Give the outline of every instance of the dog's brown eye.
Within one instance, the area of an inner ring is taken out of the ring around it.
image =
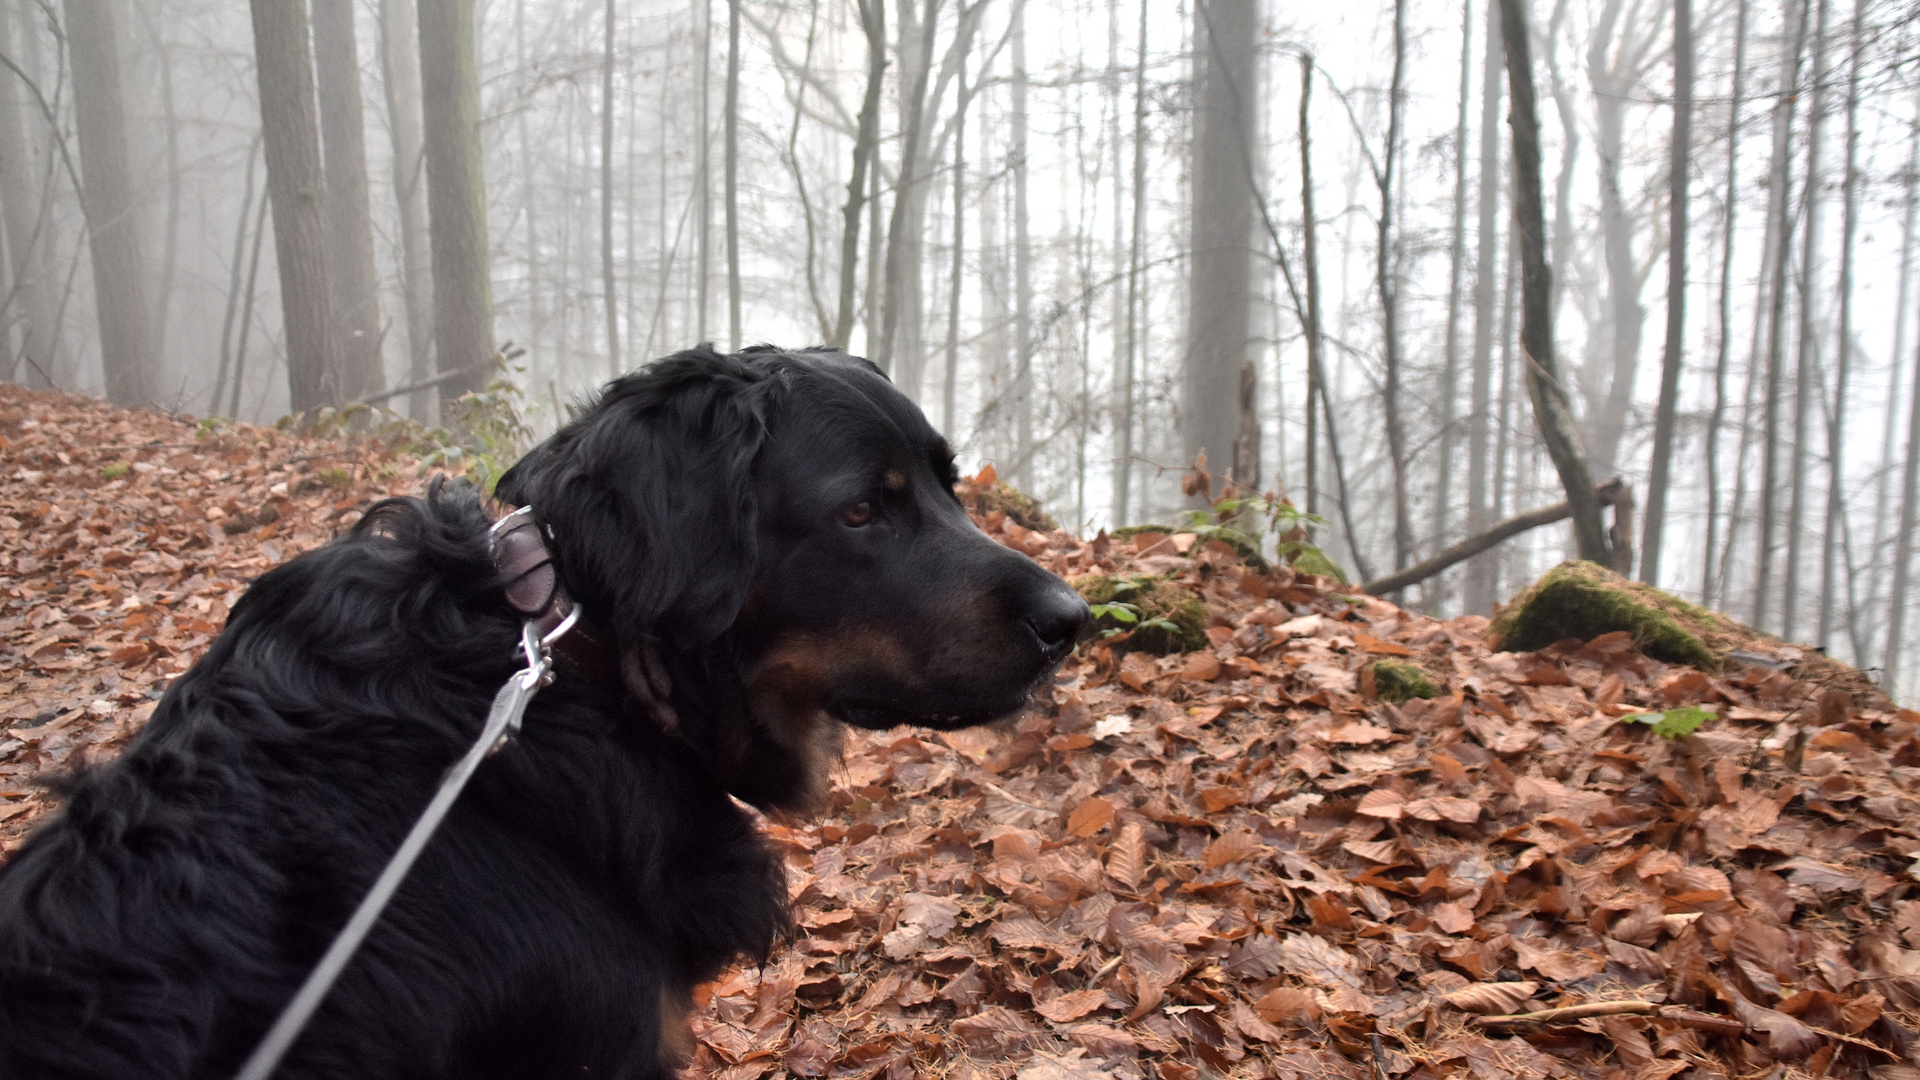
[[[851,527],[857,527],[864,526],[870,523],[874,515],[874,508],[870,502],[863,501],[841,510],[840,517],[843,523]]]

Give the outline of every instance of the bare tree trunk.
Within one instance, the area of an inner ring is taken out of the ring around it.
[[[1718,318],[1713,405],[1706,432],[1705,477],[1707,500],[1705,550],[1702,569],[1702,605],[1713,608],[1721,583],[1715,574],[1715,560],[1719,542],[1720,509],[1719,442],[1727,408],[1727,382],[1731,352],[1733,255],[1738,194],[1738,152],[1740,116],[1743,101],[1749,0],[1738,0],[1734,36],[1734,60],[1727,129],[1727,173],[1722,224],[1722,247],[1719,279]]]
[[[1622,160],[1625,154],[1625,113],[1634,88],[1639,84],[1644,54],[1657,33],[1657,20],[1639,19],[1639,5],[1626,9],[1626,0],[1607,0],[1600,22],[1589,39],[1588,70],[1594,96],[1601,227],[1607,280],[1605,331],[1610,345],[1605,373],[1593,372],[1586,381],[1593,389],[1588,425],[1590,460],[1603,475],[1613,472],[1636,375],[1646,313],[1639,299],[1642,283],[1633,243],[1633,222],[1621,189]]]
[[[1102,87],[1105,140],[1113,184],[1111,253],[1114,282],[1125,282],[1129,249],[1127,237],[1128,209],[1122,121],[1122,97],[1125,78],[1122,57],[1124,29],[1119,0],[1107,0],[1108,32],[1108,56]],[[1113,427],[1113,446],[1117,451],[1121,425],[1129,421],[1118,412],[1122,384],[1131,359],[1127,354],[1130,297],[1123,285],[1110,288],[1112,348],[1112,370],[1105,412]],[[1111,462],[1110,482],[1117,481],[1119,461]],[[1122,524],[1110,515],[1115,504],[1110,501],[1108,528]]]
[[[399,219],[402,291],[407,322],[409,357],[408,382],[418,386],[433,376],[433,302],[426,198],[419,65],[412,0],[381,0],[381,58],[393,162],[395,197]],[[433,414],[437,388],[423,388],[408,394],[408,417],[421,422]],[[535,248],[529,223],[529,248]]]
[[[141,2],[135,8],[153,49],[160,80],[162,115],[165,131],[165,157],[167,173],[167,195],[157,296],[155,300],[152,327],[152,350],[156,364],[164,365],[167,354],[166,347],[178,260],[178,242],[182,196],[182,172],[179,150],[180,123],[177,111],[172,54],[149,6]]]
[[[960,58],[954,133],[954,152],[952,198],[952,240],[949,274],[949,295],[942,392],[942,428],[951,443],[957,437],[956,412],[959,330],[963,299],[965,238],[965,204],[967,168],[965,119],[975,90],[967,81],[966,68],[968,53],[963,51]]]
[[[1308,390],[1306,404],[1306,462],[1307,484],[1306,509],[1309,514],[1319,513],[1318,470],[1318,439],[1316,411],[1325,399],[1324,348],[1321,293],[1317,241],[1317,221],[1314,198],[1310,128],[1310,109],[1314,59],[1304,51],[1300,56],[1301,82],[1298,128],[1301,168],[1301,192],[1304,270],[1307,316],[1303,331],[1306,341],[1308,368]]]
[[[1835,359],[1835,385],[1832,411],[1827,416],[1828,485],[1822,548],[1822,569],[1815,645],[1828,648],[1834,597],[1840,588],[1837,578],[1840,541],[1847,528],[1843,495],[1845,424],[1852,343],[1853,262],[1858,220],[1858,118],[1864,14],[1864,0],[1855,0],[1850,32],[1846,105],[1845,165],[1843,175],[1843,231],[1838,285],[1838,322]],[[1851,596],[1851,575],[1848,588]]]
[[[1554,218],[1549,240],[1550,266],[1554,273],[1554,282],[1549,311],[1557,324],[1575,250],[1578,227],[1573,220],[1573,192],[1582,140],[1583,122],[1570,85],[1560,69],[1558,51],[1568,10],[1568,0],[1555,0],[1545,31],[1541,35],[1545,63],[1548,69],[1550,89],[1560,122],[1561,149],[1554,194]]]
[[[1465,265],[1465,224],[1467,200],[1467,147],[1469,107],[1471,96],[1473,18],[1471,0],[1463,0],[1460,73],[1454,142],[1454,187],[1450,238],[1446,328],[1444,332],[1444,360],[1440,390],[1439,441],[1433,511],[1430,529],[1431,542],[1436,548],[1446,545],[1454,459],[1458,436],[1455,409],[1460,361],[1459,332],[1462,287]],[[1433,607],[1446,598],[1445,579],[1429,593],[1427,607]]]
[[[352,0],[312,0],[314,50],[324,162],[329,273],[341,347],[340,400],[355,401],[384,388],[385,382],[365,144],[365,128]]]
[[[620,346],[619,313],[613,239],[614,217],[613,211],[614,77],[617,29],[615,0],[604,0],[603,27],[600,166],[601,196],[600,216],[602,281],[606,322],[605,327],[608,352],[608,379],[617,378],[624,369]],[[729,192],[732,179],[732,162],[730,152],[727,163]],[[732,228],[731,204],[729,200],[729,236]],[[729,92],[734,88],[730,77]],[[729,137],[732,130],[729,119]]]
[[[254,318],[254,305],[257,294],[258,276],[267,219],[271,209],[270,191],[262,196],[257,209],[238,326],[235,347],[231,397],[225,415],[236,419],[240,417],[241,392],[243,388],[247,355]]]
[[[1503,34],[1512,103],[1515,215],[1522,266],[1522,342],[1528,390],[1539,432],[1566,490],[1581,559],[1611,565],[1612,555],[1588,465],[1575,431],[1562,375],[1554,353],[1550,306],[1551,272],[1546,261],[1543,208],[1541,202],[1540,149],[1530,49],[1522,0],[1501,0]]]
[[[1878,570],[1878,560],[1889,538],[1887,528],[1892,512],[1889,477],[1895,458],[1895,440],[1900,418],[1899,395],[1901,363],[1907,354],[1909,315],[1917,220],[1920,216],[1920,92],[1915,92],[1915,116],[1910,122],[1908,157],[1903,179],[1904,186],[1899,274],[1896,295],[1896,308],[1889,378],[1890,389],[1883,411],[1881,465],[1875,476],[1875,522],[1873,536],[1873,564]],[[1877,610],[1880,573],[1870,574],[1868,599],[1862,604],[1863,616]],[[1856,658],[1857,666],[1864,669],[1872,665],[1872,659],[1864,654]]]
[[[1259,130],[1256,107],[1259,7],[1257,0],[1206,0],[1196,6],[1195,45],[1199,108],[1195,118],[1192,194],[1192,224],[1187,355],[1184,366],[1182,407],[1183,463],[1206,453],[1213,471],[1248,489],[1258,485],[1258,462],[1235,460],[1242,422],[1242,369],[1251,362],[1252,300],[1250,251],[1255,197],[1248,160]]]
[[[1013,195],[1015,330],[1016,367],[1014,380],[1017,432],[1015,483],[1024,491],[1032,488],[1033,426],[1033,359],[1035,350],[1032,321],[1033,292],[1028,179],[1028,75],[1026,60],[1025,0],[1014,0],[1012,39],[1012,99],[1011,140]]]
[[[1143,256],[1147,225],[1146,210],[1147,103],[1145,89],[1145,73],[1149,26],[1147,4],[1141,3],[1134,80],[1134,120],[1132,136],[1131,213],[1126,291],[1125,335],[1121,368],[1118,373],[1119,405],[1116,421],[1117,447],[1114,482],[1115,525],[1129,524],[1135,425],[1135,390],[1137,363],[1141,350],[1139,329],[1144,269]]]
[[[42,204],[47,194],[33,175],[33,156],[20,116],[28,95],[11,71],[0,71],[0,224],[4,224],[8,266],[13,278],[8,286],[12,304],[0,304],[0,310],[20,326],[19,356],[7,355],[0,377],[15,378],[28,386],[47,387],[56,368],[54,353],[58,333],[53,281],[47,266],[51,224]],[[14,56],[8,4],[0,2],[0,51]],[[6,338],[0,334],[0,349]]]
[[[1791,128],[1798,97],[1801,57],[1805,42],[1804,0],[1783,0],[1784,24],[1782,37],[1788,48],[1773,110],[1773,146],[1768,191],[1767,255],[1768,303],[1762,474],[1756,557],[1757,569],[1752,624],[1757,628],[1766,628],[1771,596],[1779,479],[1779,415],[1781,406],[1784,345],[1783,341],[1792,212],[1789,187],[1791,182]]]
[[[1889,697],[1899,694],[1899,677],[1904,655],[1904,625],[1910,599],[1911,571],[1916,533],[1920,531],[1920,351],[1917,351],[1910,376],[1911,394],[1906,452],[1901,485],[1901,505],[1895,546],[1893,578],[1889,599],[1887,643],[1883,661],[1883,682]]]
[[[1501,183],[1499,144],[1501,78],[1504,54],[1501,42],[1499,3],[1489,0],[1486,12],[1482,70],[1476,210],[1477,214],[1471,390],[1468,457],[1468,534],[1484,532],[1494,521],[1489,483],[1493,400],[1493,343],[1497,318],[1496,289],[1500,277],[1499,210]],[[1481,557],[1468,565],[1463,604],[1467,613],[1489,613],[1494,602],[1495,559]]]
[[[737,171],[738,167],[738,136],[741,0],[728,0],[728,64],[727,69],[724,162],[724,189],[730,350],[736,351],[743,345],[742,330]]]
[[[1394,56],[1388,107],[1389,119],[1382,164],[1374,174],[1380,197],[1377,232],[1375,285],[1382,312],[1383,389],[1382,400],[1393,486],[1394,542],[1394,569],[1404,569],[1413,558],[1413,535],[1407,486],[1406,433],[1399,400],[1402,379],[1398,318],[1397,246],[1393,232],[1394,186],[1402,120],[1405,55],[1405,0],[1395,0],[1393,27]]]
[[[1691,0],[1673,0],[1674,39],[1673,44],[1674,85],[1673,124],[1669,150],[1669,228],[1666,330],[1642,548],[1641,581],[1658,585],[1679,384],[1685,343],[1686,261],[1694,54]],[[1729,190],[1729,199],[1737,198],[1737,192]]]
[[[118,49],[112,6],[95,0],[66,0],[67,43],[73,72],[75,127],[85,179],[81,194],[89,235],[103,371],[107,398],[118,403],[145,404],[154,401],[156,372],[145,278],[145,264],[140,245],[138,203],[129,169]]]
[[[441,387],[442,403],[484,387],[495,356],[485,192],[479,126],[479,95],[472,0],[418,0],[433,285],[434,289],[436,354],[441,372],[466,371]]]
[[[253,0],[252,9],[266,161],[276,237],[291,406],[295,413],[341,402],[341,353],[330,280],[331,268],[325,237],[325,187],[320,152],[314,81],[305,6],[267,0]]]
[[[696,309],[697,341],[710,341],[709,320],[710,311],[712,210],[711,205],[711,124],[710,109],[712,0],[693,0],[698,22],[697,40],[699,44],[697,109],[698,137],[696,148],[697,255]]]
[[[870,359],[895,378],[910,398],[918,399],[920,370],[911,360],[895,373],[893,362],[910,285],[906,278],[919,275],[920,267],[908,239],[922,226],[914,212],[921,182],[918,174],[925,141],[925,114],[932,63],[932,48],[940,0],[925,0],[925,8],[916,19],[912,0],[902,0],[896,53],[902,61],[900,161],[887,234],[880,329],[870,349]]]
[[[255,176],[261,141],[257,137],[248,153],[241,208],[238,217],[230,266],[230,279],[220,336],[218,364],[209,397],[208,414],[217,416],[232,357],[232,332],[240,298],[249,228],[256,192]]]
[[[1813,376],[1818,365],[1820,309],[1815,274],[1820,257],[1819,239],[1823,194],[1821,155],[1827,110],[1827,86],[1831,73],[1828,57],[1828,20],[1831,0],[1819,0],[1813,40],[1814,69],[1812,99],[1810,105],[1802,255],[1798,290],[1801,302],[1798,343],[1795,366],[1794,427],[1783,589],[1782,636],[1795,636],[1799,609],[1803,535],[1809,497],[1806,492],[1807,476],[1811,469],[1810,447],[1813,437],[1812,403],[1817,391]]]
[[[867,47],[867,78],[853,150],[852,168],[847,188],[848,194],[843,213],[836,323],[829,344],[840,349],[848,348],[854,323],[861,227],[868,183],[868,171],[873,165],[878,143],[880,103],[883,89],[886,60],[885,17],[884,0],[857,0]]]

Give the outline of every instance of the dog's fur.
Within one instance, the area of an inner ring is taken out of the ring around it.
[[[734,797],[767,808],[817,808],[840,724],[963,726],[1013,711],[1049,675],[1085,621],[1085,605],[1056,578],[974,530],[952,493],[951,455],[917,410],[868,363],[831,352],[718,354],[702,348],[626,376],[501,480],[502,500],[534,506],[568,589],[588,617],[553,686],[535,698],[521,734],[484,765],[278,1073],[279,1077],[666,1077],[688,1049],[690,991],[736,957],[764,957],[789,927],[783,871]],[[488,513],[470,487],[435,483],[426,499],[382,502],[349,536],[267,573],[249,590],[204,658],[169,689],[148,726],[118,760],[67,783],[65,808],[0,869],[0,1077],[228,1078],[311,968],[484,719],[492,694],[517,667],[518,624],[487,551]]]

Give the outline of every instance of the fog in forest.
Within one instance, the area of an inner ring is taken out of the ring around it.
[[[1269,493],[1319,517],[1307,538],[1350,577],[1426,612],[1485,613],[1564,558],[1587,557],[1866,668],[1911,700],[1920,681],[1920,613],[1910,601],[1920,481],[1920,288],[1914,259],[1920,190],[1920,77],[1913,6],[1903,0],[1478,0],[1317,6],[1240,0],[312,0],[0,0],[0,371],[7,379],[187,414],[270,424],[291,414],[460,427],[470,393],[543,435],[607,378],[696,343],[836,345],[871,358],[945,430],[969,473],[988,463],[1074,531],[1191,523],[1194,461],[1204,451],[1213,496]]]

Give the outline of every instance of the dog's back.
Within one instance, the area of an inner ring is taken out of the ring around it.
[[[168,691],[148,726],[119,760],[64,783],[65,808],[0,869],[0,1077],[229,1077],[307,973],[481,723],[493,692],[516,667],[517,622],[501,597],[484,541],[488,517],[464,486],[379,506],[352,535],[268,573],[251,589],[206,657]],[[764,953],[785,924],[780,873],[743,814],[645,725],[623,724],[619,697],[572,680],[537,698],[523,735],[487,763],[277,1076],[664,1075],[662,1016],[732,955]]]

